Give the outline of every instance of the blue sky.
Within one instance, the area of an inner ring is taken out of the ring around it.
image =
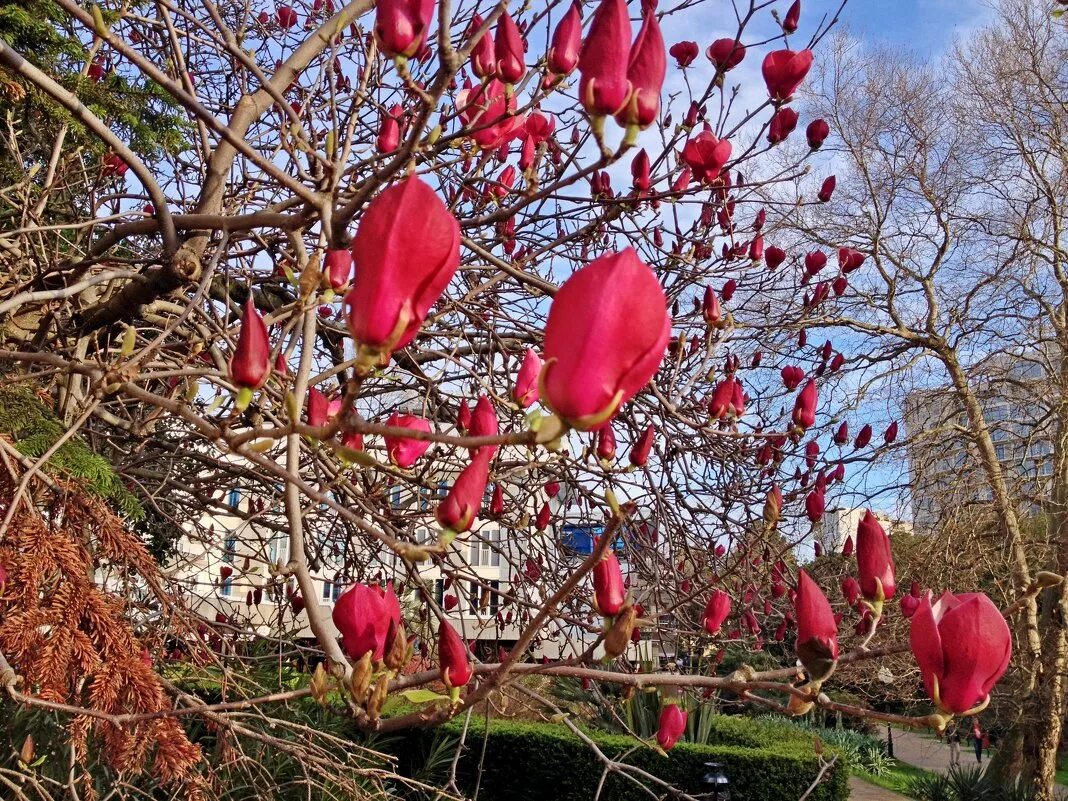
[[[905,46],[922,54],[941,52],[958,36],[981,24],[990,12],[986,4],[978,0],[849,0],[842,18],[846,26],[861,39]],[[832,10],[838,5],[828,0],[810,0],[803,10],[813,21],[819,16]]]

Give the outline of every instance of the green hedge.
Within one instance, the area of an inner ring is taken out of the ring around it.
[[[590,737],[607,756],[618,757],[629,751],[624,761],[660,778],[685,793],[700,793],[705,762],[721,762],[730,780],[731,801],[770,801],[801,798],[820,770],[811,737],[801,736],[788,726],[755,723],[751,720],[717,719],[711,745],[679,744],[665,757],[625,736],[590,732]],[[490,728],[481,775],[477,775],[486,729],[485,720],[472,720],[458,773],[461,788],[470,793],[477,782],[481,801],[589,801],[593,798],[603,770],[603,764],[585,743],[563,726],[511,721],[495,721]],[[419,772],[436,736],[458,736],[462,728],[455,720],[437,732],[412,732],[395,744],[401,770],[409,775]],[[813,801],[845,801],[848,797],[848,768],[836,764],[809,798]],[[603,801],[647,801],[649,794],[629,779],[612,774],[600,796]],[[662,789],[655,788],[657,796],[665,795]]]

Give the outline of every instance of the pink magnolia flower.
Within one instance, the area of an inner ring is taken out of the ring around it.
[[[371,202],[361,218],[352,246],[352,253],[357,269],[352,288],[345,299],[349,332],[360,345],[382,356],[404,347],[414,339],[432,305],[440,298],[459,265],[460,225],[435,192],[419,178],[410,177],[385,190]]]
[[[375,37],[382,52],[389,57],[414,57],[422,48],[426,40],[428,30],[434,16],[434,0],[378,0],[374,28]]]
[[[562,76],[570,74],[578,64],[582,38],[582,29],[581,10],[577,0],[569,8],[553,33],[547,61],[548,71]]]
[[[350,658],[357,660],[370,651],[374,660],[381,660],[389,643],[388,638],[392,621],[394,630],[401,624],[401,614],[399,602],[390,583],[385,588],[375,585],[354,584],[339,597],[332,610],[332,619],[342,638],[342,647]]]
[[[470,463],[461,472],[445,498],[439,505],[435,513],[438,523],[444,528],[457,533],[468,531],[474,522],[481,507],[488,481],[490,462],[492,455],[491,449],[484,448],[477,450]]]
[[[697,57],[700,51],[697,42],[693,41],[681,41],[672,45],[668,52],[676,61],[679,67],[684,69],[690,65]]]
[[[348,249],[327,249],[324,261],[324,268],[330,288],[335,291],[339,291],[347,286],[351,280],[353,268],[353,261],[351,253]]]
[[[746,49],[740,42],[730,38],[724,38],[713,41],[706,51],[706,57],[716,66],[719,71],[726,72],[731,70],[740,64],[745,57]]]
[[[963,714],[984,701],[1007,668],[1012,652],[1011,633],[1000,611],[987,596],[981,593],[968,593],[957,595],[946,592],[933,604],[929,592],[923,597],[911,619],[910,644],[920,670],[928,695],[940,709],[953,714]]]
[[[664,40],[654,11],[650,10],[645,13],[642,25],[630,51],[627,76],[632,91],[625,105],[616,115],[617,122],[622,126],[636,126],[643,129],[655,122],[660,106],[660,96],[666,73],[666,57]]]
[[[717,589],[712,592],[707,602],[702,617],[702,625],[709,634],[714,635],[719,633],[723,624],[730,614],[732,604],[730,596],[724,591]]]
[[[229,365],[230,379],[236,386],[251,389],[258,389],[265,383],[270,373],[270,347],[267,330],[264,321],[256,309],[251,294],[245,305],[237,344]]]
[[[526,67],[524,61],[524,46],[523,37],[510,13],[505,12],[499,19],[494,42],[494,50],[496,62],[496,75],[507,84],[514,84],[519,82],[525,73]]]
[[[496,78],[485,84],[463,90],[457,94],[457,106],[460,118],[465,127],[470,130],[471,137],[479,147],[485,150],[496,150],[523,133],[525,122],[523,118],[515,115],[516,103],[515,96],[507,94],[504,84]]]
[[[643,431],[634,444],[629,454],[629,460],[631,464],[636,467],[644,466],[647,462],[655,440],[656,432],[656,427],[650,423]]]
[[[520,408],[527,408],[538,400],[539,394],[538,383],[543,363],[541,358],[533,348],[528,348],[518,372],[512,394],[513,398]]]
[[[429,447],[429,441],[413,439],[401,436],[385,436],[385,444],[388,456],[392,463],[403,469],[411,468],[426,451]],[[430,422],[421,417],[406,414],[402,415],[394,412],[387,421],[388,426],[396,428],[402,428],[429,433],[431,429]]]
[[[839,655],[839,648],[837,640],[837,624],[830,605],[821,589],[802,568],[799,572],[795,606],[798,630],[796,646],[796,653],[813,680],[822,680],[830,674]]]
[[[688,713],[682,710],[675,704],[668,704],[663,707],[660,715],[658,729],[656,736],[657,742],[664,751],[671,750],[685,732]]]
[[[440,624],[439,631],[439,663],[440,677],[444,685],[451,690],[467,685],[473,676],[473,670],[468,655],[468,647],[448,621],[443,620]]]
[[[770,98],[776,102],[788,102],[807,75],[813,63],[813,54],[811,50],[794,51],[786,49],[769,52],[762,63],[762,72]]]
[[[614,114],[623,108],[631,93],[631,86],[627,76],[631,42],[631,28],[626,0],[600,0],[588,33],[582,44],[578,65],[580,76],[578,92],[580,101],[591,117],[602,117]]]
[[[866,510],[858,525],[856,549],[860,586],[864,596],[868,601],[879,602],[892,598],[896,592],[894,567],[889,538],[881,525],[870,510]]]
[[[609,547],[606,553],[594,566],[592,571],[594,588],[594,604],[599,613],[607,617],[613,617],[618,614],[625,604],[626,593],[619,563],[614,551]]]
[[[681,153],[682,160],[692,171],[693,176],[704,183],[711,183],[719,179],[724,167],[729,159],[732,151],[732,145],[728,139],[719,139],[710,131],[705,130],[686,142]]]
[[[558,415],[580,430],[592,430],[603,425],[654,376],[663,358],[672,327],[666,298],[653,271],[629,248],[621,252],[605,254],[574,273],[557,291],[549,311],[544,338],[544,363],[541,374],[541,399]]]
[[[806,135],[810,148],[814,150],[819,149],[828,136],[830,131],[828,123],[822,119],[815,119],[806,127]]]

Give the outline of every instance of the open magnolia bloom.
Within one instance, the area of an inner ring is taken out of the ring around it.
[[[983,593],[966,593],[955,595],[946,591],[933,603],[931,593],[925,594],[911,618],[910,644],[923,678],[925,688],[929,696],[941,710],[953,714],[968,714],[970,710],[986,704],[991,690],[1007,669],[1012,654],[1011,633],[999,609]]]

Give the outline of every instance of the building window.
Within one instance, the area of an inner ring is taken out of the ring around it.
[[[469,611],[474,614],[491,616],[497,613],[499,606],[499,581],[491,581],[483,583],[470,582],[468,595],[469,603]]]
[[[500,565],[500,552],[501,530],[486,530],[479,533],[480,540],[472,541],[470,545],[470,565],[474,567],[496,567]]]
[[[439,578],[434,581],[434,586],[433,591],[436,604],[440,606],[442,605],[444,596],[444,579]]]
[[[340,582],[324,580],[322,590],[322,600],[332,602],[336,602],[342,593],[344,585]]]
[[[241,494],[239,489],[231,489],[229,492],[227,504],[229,507],[236,510],[239,506],[241,498]]]

